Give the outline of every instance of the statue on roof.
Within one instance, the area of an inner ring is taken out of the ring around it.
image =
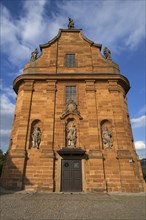
[[[68,23],[68,29],[74,29],[74,23],[73,19],[69,18],[68,17],[69,22]]]
[[[111,51],[106,47],[105,46],[103,53],[104,51],[104,55],[107,60],[112,60],[111,55]]]
[[[35,61],[37,58],[38,52],[37,48],[31,53],[31,57],[30,61]]]

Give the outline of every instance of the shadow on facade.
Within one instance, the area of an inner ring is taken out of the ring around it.
[[[25,170],[27,158],[26,154],[25,157],[18,157],[13,155],[13,156],[8,153],[6,160],[3,166],[2,173],[0,179],[0,188],[1,186],[0,192],[1,194],[6,193],[13,193],[24,189],[24,180],[28,182],[26,183],[31,186],[32,185],[31,181],[24,176],[25,174]]]

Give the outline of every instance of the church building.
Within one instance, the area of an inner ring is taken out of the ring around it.
[[[69,18],[68,29],[59,29],[58,35],[47,43],[40,45],[41,54],[39,57],[37,48],[32,52],[30,61],[24,67],[23,74],[17,77],[14,81],[13,86],[14,90],[17,95],[16,107],[13,120],[10,144],[6,161],[3,170],[1,180],[1,185],[5,188],[9,189],[60,192],[108,192],[112,191],[123,192],[139,192],[144,190],[143,187],[144,183],[141,170],[140,161],[135,149],[127,105],[126,95],[130,88],[129,80],[121,74],[119,67],[112,59],[111,51],[107,47],[102,51],[102,45],[94,42],[86,38],[81,29],[74,28],[74,22]]]

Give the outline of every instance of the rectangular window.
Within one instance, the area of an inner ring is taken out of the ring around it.
[[[75,101],[76,103],[76,86],[66,86],[66,104],[70,99]]]
[[[66,54],[65,66],[68,67],[74,67],[75,65],[75,54]]]

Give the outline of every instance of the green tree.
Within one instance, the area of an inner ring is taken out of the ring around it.
[[[5,161],[6,157],[6,153],[2,153],[4,152],[0,149],[0,176],[1,176],[3,165]]]

